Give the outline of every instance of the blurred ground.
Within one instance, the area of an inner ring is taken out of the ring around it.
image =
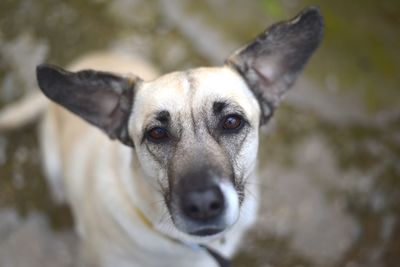
[[[5,0],[0,3],[0,107],[35,89],[34,67],[44,61],[63,65],[86,52],[101,49],[110,49],[139,54],[165,71],[222,63],[225,57],[253,37],[271,23],[292,16],[305,6],[312,3],[320,5],[326,20],[326,34],[324,43],[308,65],[305,72],[268,128],[260,148],[260,170],[262,194],[260,217],[256,226],[245,241],[235,261],[236,266],[315,267],[397,266],[400,261],[400,86],[400,54],[397,49],[400,42],[400,5],[398,1],[323,1],[293,0],[235,1],[221,0],[193,1],[173,0],[169,1],[119,0],[64,1]],[[0,267],[47,266],[79,266],[79,243],[73,231],[71,218],[67,207],[58,206],[51,201],[41,169],[36,137],[37,124],[33,124],[16,131],[0,134]]]

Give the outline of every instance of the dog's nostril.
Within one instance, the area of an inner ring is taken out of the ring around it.
[[[185,192],[181,199],[181,209],[185,215],[192,219],[198,220],[202,220],[211,219],[216,217],[222,214],[223,210],[224,203],[224,199],[221,190],[217,186],[206,189],[207,190],[191,191]]]
[[[216,202],[212,202],[209,207],[211,211],[212,210],[216,210],[220,209],[221,206],[220,203]]]
[[[188,208],[188,210],[191,214],[195,214],[201,211],[199,209],[198,207],[194,205],[190,205]]]

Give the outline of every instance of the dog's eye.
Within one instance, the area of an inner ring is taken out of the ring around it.
[[[222,125],[224,130],[230,131],[231,130],[238,130],[243,127],[243,120],[241,116],[237,115],[229,115],[224,118],[223,125]]]
[[[169,137],[167,129],[160,127],[155,127],[147,131],[146,135],[148,140],[152,142],[158,143],[161,142],[166,141]]]

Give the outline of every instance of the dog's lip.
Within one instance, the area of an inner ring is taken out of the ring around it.
[[[225,230],[223,229],[225,228],[205,228],[198,230],[189,233],[192,235],[204,237],[205,236],[210,236],[218,234]]]

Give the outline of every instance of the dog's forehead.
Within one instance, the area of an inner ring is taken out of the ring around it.
[[[154,80],[145,83],[141,86],[136,94],[136,99],[139,102],[134,105],[139,105],[143,104],[147,105],[148,109],[144,111],[145,113],[154,111],[152,109],[160,109],[170,107],[170,106],[181,105],[185,103],[184,99],[188,94],[191,88],[190,82],[185,72],[174,72],[162,76]]]
[[[240,107],[251,117],[255,117],[259,110],[257,101],[252,93],[243,79],[237,72],[226,66],[222,67],[217,67],[199,68],[186,71],[169,73],[159,78],[149,82],[145,82],[139,89],[135,97],[134,111],[136,116],[136,122],[139,124],[144,124],[146,119],[161,111],[168,111],[172,116],[175,114],[184,114],[196,110],[203,111],[211,108],[213,104],[217,101],[231,102]]]
[[[255,100],[252,93],[243,79],[237,72],[228,67],[222,67],[218,68],[201,68],[193,70],[190,74],[193,92],[193,99],[192,104],[195,109],[207,103],[212,104],[216,101],[221,101],[232,102],[242,107],[246,111],[252,109],[252,101]]]

